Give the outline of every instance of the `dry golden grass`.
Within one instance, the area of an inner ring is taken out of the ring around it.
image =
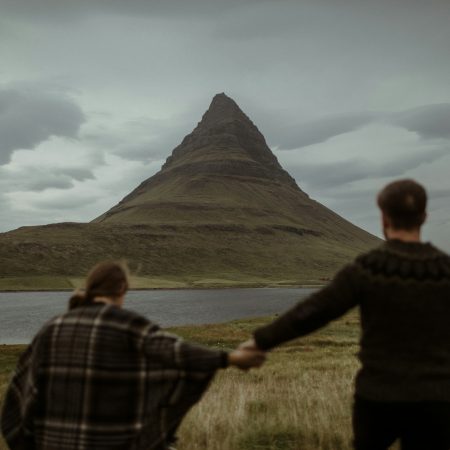
[[[359,325],[356,313],[352,313],[317,333],[282,347],[269,355],[268,362],[262,369],[244,373],[234,369],[221,371],[200,403],[194,407],[185,419],[179,432],[178,450],[308,450],[317,449],[342,450],[351,448],[351,411],[353,380],[359,364],[355,356],[358,348]],[[251,330],[272,318],[237,321],[221,324],[178,328],[171,330],[191,340],[220,348],[231,348],[250,336]],[[0,346],[0,397],[6,387],[6,379],[21,348],[17,346]],[[5,446],[0,443],[0,450],[6,450]]]
[[[260,372],[243,375],[233,370],[220,375],[201,403],[194,408],[184,422],[180,434],[180,450],[202,448],[214,450],[237,449],[345,449],[350,448],[351,434],[350,414],[351,404],[351,387],[354,368],[351,364],[324,371],[321,367],[305,369],[305,365],[298,361],[292,360],[287,354],[275,356],[268,366]]]
[[[246,374],[233,369],[220,373],[203,399],[187,416],[180,431],[179,450],[204,449],[212,450],[313,449],[351,449],[351,408],[353,381],[358,365],[355,355],[357,349],[358,331],[357,316],[352,314],[314,335],[284,346],[271,354],[267,363],[263,368]],[[217,326],[176,330],[188,338],[209,344],[231,346],[247,337],[251,329],[260,324],[260,320],[239,321]],[[228,336],[227,342],[223,342],[219,336]]]

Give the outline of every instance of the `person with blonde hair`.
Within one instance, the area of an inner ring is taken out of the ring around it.
[[[3,435],[11,449],[76,450],[150,449],[159,450],[171,449],[180,422],[191,406],[198,401],[218,369],[233,366],[246,370],[261,365],[264,359],[263,352],[238,349],[230,352],[203,347],[184,341],[179,337],[161,330],[159,326],[141,315],[123,308],[125,295],[129,287],[128,271],[125,265],[115,262],[103,262],[94,267],[88,275],[84,292],[77,292],[69,300],[69,311],[52,319],[43,326],[21,357],[6,394],[1,421]]]

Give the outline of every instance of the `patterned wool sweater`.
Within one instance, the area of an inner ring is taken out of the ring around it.
[[[256,330],[254,337],[260,349],[269,349],[286,341],[308,334],[342,315],[354,306],[360,306],[362,332],[359,357],[362,365],[356,380],[356,393],[361,397],[376,401],[450,401],[450,257],[428,243],[409,243],[398,240],[389,240],[374,250],[360,256],[351,264],[343,268],[329,285],[315,293],[269,325]]]

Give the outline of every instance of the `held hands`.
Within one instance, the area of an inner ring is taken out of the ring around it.
[[[235,350],[229,353],[229,364],[233,366],[237,367],[242,370],[248,370],[251,368],[257,368],[262,366],[266,359],[265,352],[259,349],[253,339],[252,339],[242,344]]]
[[[257,351],[261,351],[257,345],[253,337],[250,339],[240,344],[238,348],[241,349]]]

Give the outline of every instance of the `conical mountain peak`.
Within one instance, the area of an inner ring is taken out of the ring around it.
[[[253,123],[240,108],[235,101],[223,93],[214,96],[210,105],[195,129],[183,139],[182,143],[175,149],[162,168],[162,172],[185,169],[191,174],[199,174],[219,176],[234,176],[263,178],[267,180],[288,182],[294,189],[299,189],[294,181],[287,172],[283,170],[275,156],[267,145],[264,137]]]
[[[223,93],[221,93],[214,96],[208,109],[204,115],[199,125],[205,127],[214,126],[215,124],[227,122],[238,121],[245,123],[249,126],[254,126],[250,120],[243,112],[234,100]]]
[[[214,96],[208,109],[194,130],[183,139],[180,145],[175,148],[158,173],[146,180],[105,215],[109,217],[116,216],[117,211],[122,210],[132,203],[147,202],[164,201],[168,203],[187,198],[189,203],[204,202],[206,198],[212,204],[246,204],[251,200],[242,193],[251,190],[256,186],[271,186],[276,190],[281,186],[304,198],[308,197],[298,186],[295,181],[281,166],[258,129],[231,98],[222,93]],[[232,196],[229,188],[232,184],[240,187]]]
[[[216,285],[222,287],[240,284],[246,286],[255,285],[316,284],[331,276],[338,267],[354,258],[358,253],[379,244],[379,240],[351,224],[322,205],[309,198],[281,166],[256,127],[233,100],[224,94],[217,94],[199,124],[174,150],[161,170],[143,182],[117,204],[89,224],[69,223],[23,228],[0,235],[0,272],[15,281],[21,277],[52,280],[59,286],[84,273],[97,261],[103,259],[125,259],[133,261],[141,277],[139,287],[171,284],[192,287]]]

